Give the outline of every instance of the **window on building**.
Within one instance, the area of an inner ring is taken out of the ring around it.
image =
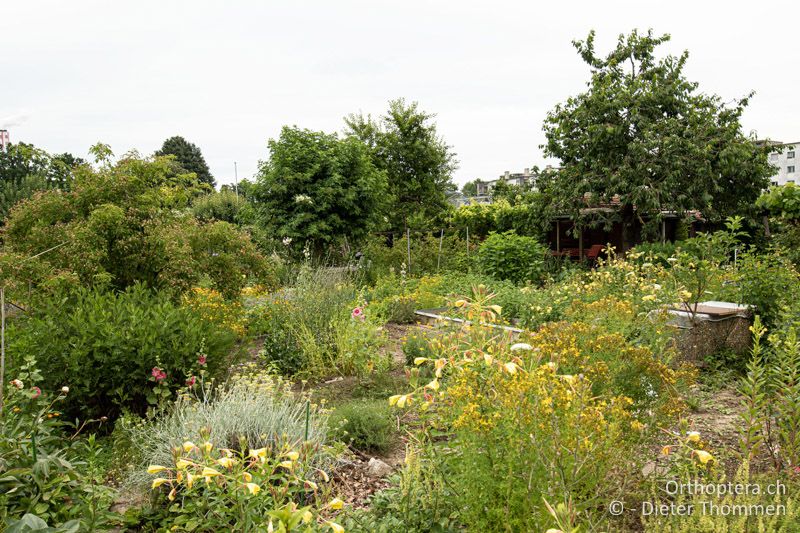
[[[774,186],[778,186],[778,181],[773,181],[770,183]]]
[[[793,166],[787,166],[787,173],[794,173],[795,171],[795,166],[791,165]]]
[[[794,159],[795,157],[795,151],[792,150],[787,152],[787,159]]]
[[[769,157],[770,159],[770,161],[777,161],[778,157],[778,154],[776,153],[771,153]]]

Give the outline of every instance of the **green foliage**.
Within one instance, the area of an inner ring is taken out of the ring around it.
[[[735,284],[728,285],[728,289],[739,302],[754,306],[756,311],[761,317],[763,323],[767,328],[772,329],[778,325],[787,308],[800,297],[800,274],[795,267],[787,258],[774,253],[760,254],[751,251],[743,254],[738,258]]]
[[[65,190],[69,189],[72,178],[72,168],[77,165],[85,164],[82,160],[67,153],[55,156],[26,143],[9,144],[6,151],[0,151],[0,221],[4,219],[12,207],[21,200],[31,197],[37,191],[55,188]]]
[[[336,135],[296,128],[284,127],[278,140],[269,140],[270,159],[261,165],[254,193],[259,214],[259,224],[276,236],[283,239],[298,253],[308,244],[317,254],[343,236],[353,241],[362,237],[379,222],[386,190],[386,175],[376,168],[363,144],[354,138],[339,139]]]
[[[71,439],[63,436],[69,425],[62,421],[61,405],[70,393],[68,389],[40,389],[41,376],[32,357],[27,356],[24,363],[16,368],[6,391],[3,414],[0,418],[0,469],[3,473],[0,483],[0,522],[8,526],[7,531],[37,531],[48,523],[62,527],[50,531],[67,531],[76,526],[88,531],[108,524],[114,517],[107,511],[113,500],[114,491],[104,486],[96,468],[97,445],[93,435],[88,440],[76,439],[78,431]]]
[[[174,136],[165,140],[161,149],[154,155],[161,156],[171,155],[180,166],[184,170],[195,174],[197,179],[213,188],[215,185],[214,177],[212,176],[200,149],[194,144],[187,141],[182,137],[178,136]]]
[[[512,231],[501,233],[491,233],[479,248],[479,263],[483,272],[497,279],[508,280],[517,283],[533,282],[537,283],[542,280],[544,263],[548,250],[534,238],[518,235]]]
[[[788,183],[782,186],[774,186],[760,196],[756,203],[757,206],[768,211],[773,216],[791,220],[800,219],[800,187],[792,183]]]
[[[138,284],[121,293],[81,289],[75,293],[41,301],[27,315],[12,323],[8,352],[12,363],[27,355],[35,358],[43,371],[43,384],[50,389],[70,386],[70,395],[65,399],[64,410],[72,417],[84,419],[117,416],[123,407],[143,414],[153,387],[151,371],[156,367],[167,373],[163,385],[174,391],[199,371],[198,354],[207,354],[207,370],[212,377],[227,370],[236,336],[231,330],[204,319],[189,308],[176,305],[165,294],[151,292]]]
[[[392,246],[388,245],[386,238],[381,236],[370,238],[362,248],[363,257],[361,264],[371,282],[388,273],[404,271],[407,275],[419,276],[441,272],[458,272],[463,273],[471,271],[477,255],[477,241],[471,238],[468,252],[465,234],[446,231],[441,242],[441,253],[439,252],[441,232],[426,233],[411,232],[411,263],[408,262],[408,241],[405,235],[399,239],[395,239]]]
[[[518,234],[539,237],[543,236],[550,228],[550,218],[552,214],[549,197],[543,193],[530,191],[523,193],[499,198],[490,204],[480,203],[470,204],[457,208],[451,217],[451,223],[456,230],[465,231],[468,227],[471,237],[485,237],[492,232],[514,231]]]
[[[192,175],[183,173],[169,158],[141,159],[132,154],[113,165],[107,161],[96,170],[86,166],[77,168],[70,192],[47,191],[17,205],[9,216],[7,223],[6,242],[8,250],[24,256],[32,256],[50,249],[41,259],[55,270],[73,274],[86,286],[110,285],[121,290],[140,281],[154,288],[169,288],[181,292],[195,284],[204,276],[208,276],[211,283],[228,296],[234,296],[247,280],[243,276],[257,278],[264,273],[267,265],[245,234],[223,221],[204,224],[177,210],[186,208],[192,198],[205,190]]]
[[[402,348],[406,366],[412,367],[415,366],[415,361],[419,358],[429,358],[433,356],[433,351],[431,346],[429,337],[423,333],[419,332],[414,332],[407,335],[403,341]]]
[[[639,214],[650,214],[651,218],[645,229],[654,232],[664,211],[683,213],[699,209],[706,218],[718,219],[750,210],[774,171],[767,161],[766,148],[758,147],[741,133],[740,117],[749,99],[736,100],[733,106],[726,105],[720,97],[698,91],[698,83],[688,81],[683,74],[689,53],[658,59],[655,49],[670,40],[669,35],[655,36],[650,30],[644,36],[635,31],[626,36],[620,35],[616,47],[604,59],[595,53],[595,35],[592,30],[586,40],[572,43],[591,70],[589,89],[557,106],[549,113],[544,126],[547,139],[545,154],[561,160],[561,168],[541,184],[553,194],[557,204],[580,222],[588,223],[583,214],[588,199],[592,205],[609,205],[617,194],[621,208],[611,216],[625,223],[627,243],[631,241],[630,226],[634,219],[634,205]]]
[[[388,113],[376,121],[359,113],[351,115],[346,119],[347,132],[369,146],[374,165],[385,172],[392,201],[389,216],[391,229],[401,231],[409,227],[426,227],[430,220],[446,210],[446,193],[456,188],[450,179],[457,163],[451,148],[437,133],[433,115],[420,110],[416,101],[408,104],[402,99],[389,101]]]
[[[369,453],[385,453],[391,445],[394,432],[393,419],[388,404],[383,400],[376,401],[354,401],[336,407],[330,417],[329,422],[332,438],[348,444],[358,451]]]
[[[461,191],[465,196],[472,197],[477,196],[478,192],[478,184],[482,181],[479,179],[475,179],[467,182],[462,186]]]
[[[249,224],[255,221],[255,213],[253,207],[249,201],[242,195],[238,195],[233,190],[225,189],[224,190],[199,197],[192,204],[191,210],[195,217],[204,222],[215,220],[219,221],[223,221],[234,224]]]

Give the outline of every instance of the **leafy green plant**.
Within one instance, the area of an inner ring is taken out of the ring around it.
[[[73,418],[117,417],[123,407],[142,414],[146,410],[154,381],[173,392],[182,387],[204,367],[209,377],[219,376],[228,369],[236,336],[229,328],[206,320],[191,308],[176,304],[165,294],[152,292],[139,284],[121,293],[81,289],[56,299],[42,300],[28,315],[13,323],[9,338],[9,353],[13,362],[27,353],[35,358],[42,371],[44,387],[56,390],[65,385],[70,387],[71,393],[65,400],[64,410]]]
[[[394,432],[392,415],[385,401],[355,401],[335,407],[329,420],[332,438],[348,444],[358,451],[369,453],[385,453],[391,445]]]
[[[482,269],[485,273],[493,277],[519,283],[530,282],[537,283],[542,279],[545,256],[548,250],[534,238],[517,235],[512,231],[501,233],[491,233],[479,248],[479,262]]]

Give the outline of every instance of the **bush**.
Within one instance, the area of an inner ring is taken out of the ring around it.
[[[336,408],[331,415],[329,422],[332,438],[347,443],[355,449],[367,453],[385,453],[389,448],[392,442],[393,430],[393,423],[391,413],[385,401],[374,402],[362,401],[355,401]]]
[[[42,371],[44,386],[53,390],[69,385],[71,393],[65,401],[64,409],[70,417],[87,419],[104,417],[115,418],[123,408],[143,414],[149,404],[158,403],[153,396],[153,380],[158,379],[157,390],[177,390],[203,367],[211,377],[221,375],[229,366],[236,335],[225,326],[208,321],[190,308],[175,304],[166,296],[136,285],[121,293],[80,289],[73,294],[41,301],[30,313],[11,325],[9,352],[12,362],[28,354],[35,359]],[[163,379],[154,372],[157,368],[167,376]],[[197,363],[201,352],[204,356],[204,365]]]
[[[483,272],[497,279],[508,280],[514,283],[530,282],[537,283],[543,278],[544,265],[547,249],[534,238],[516,235],[512,230],[501,234],[493,233],[482,243],[479,249],[479,262]]]
[[[234,224],[249,224],[253,222],[255,217],[253,208],[249,201],[241,195],[236,194],[234,190],[224,190],[202,196],[194,200],[191,207],[192,213],[199,219],[205,222],[215,220],[228,222]]]

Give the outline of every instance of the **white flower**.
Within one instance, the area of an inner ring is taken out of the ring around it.
[[[286,238],[283,238],[282,242],[285,246],[289,246],[291,244],[292,240],[292,238],[288,237],[284,237]]]
[[[513,345],[512,345],[510,349],[513,352],[520,351],[525,350],[523,351],[528,351],[532,350],[532,346],[530,344],[526,343],[517,343]]]
[[[68,386],[64,386],[61,388],[61,392],[64,394],[68,394],[69,392],[69,388]]]
[[[15,379],[10,382],[12,386],[13,386],[18,389],[22,389],[24,386],[23,382],[22,381],[18,379]]]
[[[299,194],[294,197],[294,202],[298,204],[303,203],[309,204],[313,204],[313,201],[311,197],[307,195],[303,194]]]

